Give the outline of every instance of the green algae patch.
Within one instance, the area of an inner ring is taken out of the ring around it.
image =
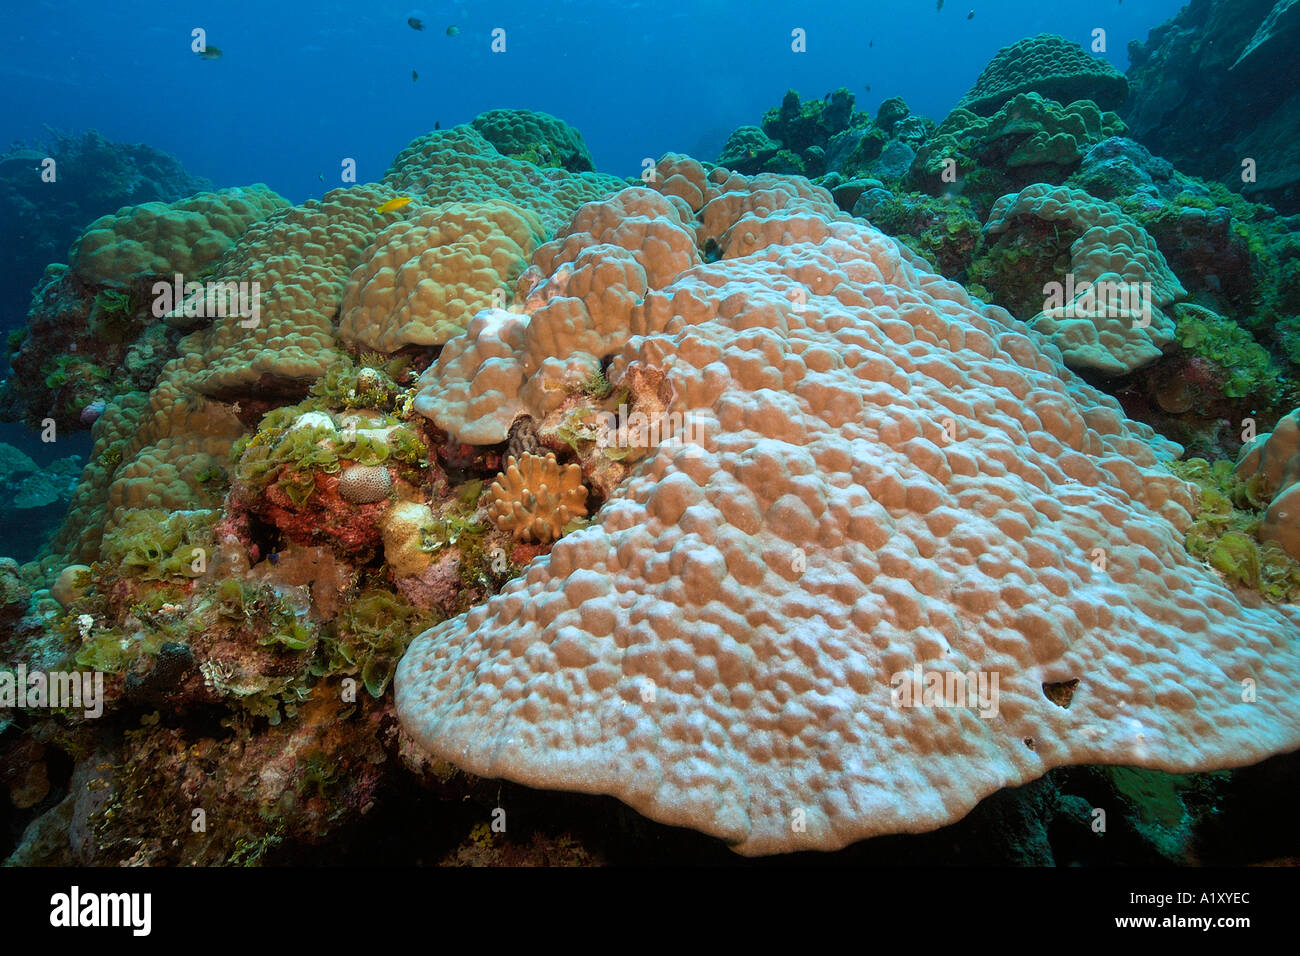
[[[1232,584],[1253,590],[1272,603],[1294,602],[1300,599],[1300,564],[1277,545],[1258,541],[1258,528],[1267,500],[1261,485],[1262,476],[1257,475],[1244,480],[1233,474],[1231,461],[1221,460],[1212,464],[1203,459],[1195,458],[1167,464],[1174,474],[1200,487],[1200,500],[1185,536],[1185,547],[1189,553],[1217,571]]]
[[[125,575],[145,581],[159,581],[197,578],[205,572],[207,559],[212,549],[212,527],[220,516],[216,510],[166,511],[159,509],[143,509],[129,512],[125,520],[103,538],[101,552],[103,565],[119,569]]]
[[[1234,399],[1256,394],[1267,406],[1276,401],[1282,382],[1281,370],[1276,367],[1269,353],[1244,329],[1231,320],[1203,307],[1189,303],[1179,303],[1174,306],[1178,340],[1186,351],[1213,363],[1222,369],[1225,377],[1222,390],[1225,397]]]
[[[399,659],[414,636],[438,622],[437,615],[414,607],[387,591],[375,589],[363,593],[344,609],[327,630],[323,642],[324,660],[315,670],[318,677],[330,674],[359,675],[368,693],[375,698],[382,697],[391,681]]]

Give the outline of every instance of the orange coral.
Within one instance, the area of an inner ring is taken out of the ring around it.
[[[525,454],[519,459],[509,456],[507,469],[497,477],[490,489],[492,501],[489,507],[489,517],[498,529],[509,531],[518,539],[546,544],[560,537],[565,526],[572,520],[586,515],[587,488],[583,485],[581,468],[574,463],[560,469],[553,454],[539,455]]]

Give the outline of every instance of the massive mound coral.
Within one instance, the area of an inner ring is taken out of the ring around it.
[[[967,258],[979,227],[965,201],[887,193],[879,178],[743,176],[669,154],[638,186],[504,156],[470,126],[422,136],[395,164],[389,179],[269,213],[206,265],[215,281],[260,283],[258,315],[210,315],[208,291],[149,327],[92,413],[95,446],[56,551],[23,568],[0,560],[0,642],[12,660],[103,670],[110,732],[72,715],[41,715],[0,735],[0,784],[33,810],[16,860],[99,863],[280,861],[368,819],[416,776],[441,797],[430,817],[440,839],[482,807],[518,807],[522,788],[476,778],[424,753],[399,727],[388,685],[405,647],[422,633],[402,672],[401,717],[422,743],[465,768],[539,786],[617,794],[644,814],[721,837],[747,854],[835,846],[876,833],[933,829],[1001,788],[966,824],[1003,846],[998,806],[1026,812],[1025,846],[1045,853],[1028,831],[1073,828],[1097,845],[1075,798],[1054,803],[1064,773],[1015,790],[1058,764],[1104,760],[1169,768],[1217,767],[1295,746],[1298,730],[1277,699],[1246,705],[1239,680],[1294,678],[1295,607],[1270,607],[1300,594],[1300,565],[1275,562],[1278,546],[1239,547],[1260,520],[1251,477],[1219,493],[1227,463],[1166,473],[1176,451],[1071,374],[1053,342],[938,276],[917,256],[841,210],[859,207]],[[903,171],[932,129],[889,100],[872,128],[851,115],[848,129],[870,153],[876,129],[894,138],[869,169]],[[1068,269],[1077,224],[1022,212],[996,242],[1043,241],[1055,276]],[[1171,309],[1186,349],[1213,349],[1227,320],[1196,304]],[[183,841],[150,837],[189,813],[195,794],[222,807],[222,827]],[[114,329],[134,255],[108,270],[87,326]],[[842,124],[845,96],[784,111],[791,140],[815,133],[810,116]],[[1153,160],[1132,156],[1143,177],[1114,193],[1126,213],[1165,188]],[[1164,775],[1086,766],[1068,773],[1114,780],[1106,799]],[[539,819],[554,827],[574,799],[532,791]],[[1127,232],[1111,257],[1156,266]],[[142,262],[167,242],[142,230]],[[716,854],[717,842],[680,832],[673,837]],[[907,846],[951,847],[952,831]],[[130,371],[151,347],[147,374]]]
[[[543,168],[502,155],[472,126],[463,125],[446,130],[433,131],[414,140],[397,157],[382,181],[397,192],[418,194],[428,205],[452,201],[482,203],[502,199],[533,211],[550,232],[564,224],[582,203],[602,197],[626,185],[621,179],[592,172],[570,173],[562,168]]]
[[[514,312],[488,311],[472,320],[467,334],[451,341],[421,378],[414,408],[463,442],[479,445],[505,441],[512,423],[524,414],[541,420],[561,405],[567,391],[581,386],[631,333],[635,305],[648,289],[660,285],[701,258],[690,221],[689,201],[644,188],[629,188],[604,203],[584,205],[570,225],[537,252],[532,266],[519,279]],[[665,193],[681,192],[699,199],[699,185],[681,176],[669,177],[662,186]]]
[[[484,331],[471,326],[464,374],[498,378],[470,386],[481,397],[505,383],[494,402],[426,397],[423,410],[461,441],[500,442],[516,416],[546,412],[546,382],[563,382],[567,362],[604,358],[611,387],[627,389],[627,405],[661,413],[664,437],[631,463],[587,528],[571,533],[486,604],[421,634],[396,673],[398,715],[422,746],[472,772],[563,790],[613,794],[651,818],[717,835],[745,854],[835,848],[874,834],[930,830],[961,817],[984,796],[1072,762],[1120,763],[1178,771],[1241,765],[1300,745],[1300,721],[1285,694],[1243,699],[1242,680],[1289,686],[1300,676],[1300,613],[1246,601],[1183,550],[1195,489],[1159,466],[1179,451],[1067,370],[1057,349],[998,308],[981,305],[872,228],[838,213],[829,195],[798,180],[733,174],[669,156],[659,164],[659,203],[638,188],[584,208],[559,244],[578,253],[535,257],[553,292],[535,312],[495,320],[502,333],[489,358]]]
[[[475,313],[494,304],[524,269],[532,252],[545,236],[537,216],[508,202],[483,204],[446,203],[381,230],[345,289],[338,333],[345,343],[389,353],[408,345],[441,345],[463,331]]]
[[[199,194],[171,203],[154,202],[125,207],[90,224],[69,250],[71,275],[85,284],[103,286],[124,286],[143,276],[166,276],[178,271],[191,278],[221,257],[251,224],[287,206],[286,201],[260,183],[247,189],[239,187]]]
[[[992,115],[1007,101],[1018,94],[1032,92],[1066,103],[1089,99],[1102,109],[1116,109],[1126,100],[1128,85],[1126,78],[1105,60],[1092,57],[1076,43],[1054,34],[1041,34],[1018,41],[1000,50],[981,73],[975,84],[957,106],[982,115]]]
[[[1063,182],[1082,160],[1089,147],[1110,137],[1122,135],[1127,129],[1116,114],[1099,110],[1094,103],[1084,100],[1063,105],[1034,93],[1018,93],[987,117],[963,108],[954,109],[918,153],[908,178],[915,187],[934,192],[950,191],[952,179],[943,178],[950,163],[964,194],[979,199],[991,192],[998,195],[1035,182]]]
[[[1162,348],[1174,339],[1174,322],[1161,310],[1187,294],[1151,237],[1114,203],[1099,201],[1080,190],[1036,184],[997,200],[984,231],[994,237],[1014,229],[1018,221],[1029,220],[1067,227],[1076,237],[1069,246],[1069,268],[1054,280],[1058,288],[1055,304],[1046,286],[1038,293],[1047,304],[1028,321],[1032,327],[1053,339],[1071,368],[1113,376],[1133,371],[1159,360]]]
[[[53,548],[68,557],[94,561],[105,522],[110,530],[123,507],[210,507],[211,493],[199,476],[223,472],[226,453],[245,428],[237,411],[299,398],[343,359],[340,342],[389,350],[444,340],[465,320],[466,305],[433,318],[422,311],[434,304],[479,303],[512,277],[552,222],[568,219],[583,201],[607,194],[623,184],[613,177],[538,167],[503,156],[469,125],[421,136],[398,156],[383,183],[332,190],[320,199],[279,211],[249,228],[211,268],[213,284],[259,283],[258,315],[211,315],[212,307],[179,309],[171,322],[190,327],[185,311],[199,313],[198,327],[176,345],[177,357],[164,365],[143,405],[122,395],[109,403],[96,429],[95,463],[75,497],[71,514]],[[447,239],[460,228],[466,231],[455,249],[435,251],[442,283],[458,275],[464,287],[444,286],[428,302],[415,276],[425,259],[414,247]],[[413,191],[422,198],[399,212],[402,224],[378,208],[386,201]],[[410,280],[418,301],[409,304],[401,297]],[[353,295],[340,317],[351,279]],[[403,273],[408,251],[416,262]]]
[[[572,172],[592,172],[596,168],[581,133],[562,120],[548,113],[528,110],[494,109],[478,115],[470,124],[476,130],[501,153],[513,159],[530,162],[541,167],[560,167]]]
[[[177,273],[185,283],[206,277],[251,225],[289,206],[284,199],[261,185],[201,193],[169,204],[152,202],[119,210],[90,224],[69,250],[69,265],[52,264],[33,293],[26,334],[11,349],[12,376],[0,391],[0,407],[6,417],[21,418],[34,425],[51,416],[64,430],[85,427],[80,415],[91,402],[109,402],[120,393],[151,388],[165,362],[173,357],[181,332],[155,308],[157,281],[171,286]]]
[[[1236,475],[1245,480],[1255,479],[1255,491],[1267,505],[1258,530],[1260,541],[1277,543],[1293,558],[1300,561],[1300,408],[1280,420],[1272,432],[1260,436],[1245,448],[1234,470]]]

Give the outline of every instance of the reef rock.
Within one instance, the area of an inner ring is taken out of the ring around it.
[[[1287,213],[1300,211],[1300,97],[1292,70],[1284,66],[1300,57],[1300,3],[1285,0],[1192,0],[1170,21],[1152,31],[1145,43],[1130,43],[1130,99],[1123,112],[1134,137],[1184,171],[1219,180],[1255,200],[1269,203]],[[1255,160],[1254,178],[1243,182],[1243,161]]]

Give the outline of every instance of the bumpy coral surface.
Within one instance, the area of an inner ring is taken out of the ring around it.
[[[963,177],[982,173],[987,179],[995,175],[1013,176],[1027,166],[1042,180],[1053,174],[1061,181],[1079,164],[1089,147],[1110,137],[1122,135],[1127,129],[1115,113],[1101,111],[1088,100],[1063,105],[1034,93],[1018,93],[988,117],[966,109],[954,109],[918,153],[911,178],[922,188],[938,188],[948,159],[955,160],[957,172]]]
[[[71,248],[70,263],[73,274],[83,282],[96,285],[123,285],[142,276],[169,276],[178,271],[189,279],[195,278],[200,270],[227,252],[237,238],[254,222],[288,206],[288,202],[262,184],[198,194],[172,203],[153,202],[126,207],[91,224]]]
[[[1158,360],[1163,346],[1174,340],[1174,322],[1161,310],[1187,294],[1149,234],[1113,203],[1097,200],[1080,190],[1037,184],[997,200],[984,230],[993,236],[1011,229],[1018,216],[1066,224],[1082,234],[1070,247],[1070,271],[1056,280],[1061,287],[1058,301],[1029,320],[1032,327],[1050,337],[1061,350],[1068,365],[1109,375],[1124,374]]]
[[[550,231],[565,223],[582,203],[603,197],[626,184],[615,177],[591,172],[571,173],[561,168],[542,169],[503,156],[478,131],[468,125],[446,130],[438,130],[417,138],[398,155],[383,182],[400,193],[418,195],[429,205],[451,201],[482,203],[502,199],[534,211]]]
[[[700,261],[687,196],[699,201],[700,188],[679,175],[663,182],[664,191],[682,196],[666,196],[647,188],[626,189],[604,203],[586,205],[554,239],[536,252],[533,269],[521,275],[515,307],[523,313],[496,311],[480,313],[470,324],[467,334],[450,341],[420,380],[415,409],[464,442],[482,445],[506,440],[512,421],[526,413],[539,420],[561,403],[566,386],[581,384],[631,333],[631,315],[647,289],[662,285]]]
[[[502,156],[468,125],[423,136],[400,154],[385,183],[329,191],[324,197],[274,214],[250,227],[213,267],[213,282],[258,282],[258,316],[228,315],[212,318],[178,343],[178,356],[163,367],[149,396],[122,397],[96,424],[95,460],[74,497],[72,514],[54,546],[68,557],[94,561],[106,508],[111,526],[115,512],[124,507],[209,507],[213,502],[200,477],[222,467],[227,450],[245,429],[232,410],[242,402],[300,396],[341,359],[334,331],[349,276],[377,253],[376,239],[394,215],[377,211],[383,203],[417,187],[429,203],[461,199],[480,203],[523,200],[543,216],[568,217],[583,201],[605,195],[623,183],[613,177],[542,170]],[[537,220],[528,212],[487,216],[523,242],[532,244]],[[492,240],[492,271],[507,275],[513,267],[513,240]],[[395,315],[396,339],[403,328],[400,311]]]
[[[372,465],[354,465],[342,470],[340,474],[338,488],[339,495],[346,501],[357,504],[368,504],[386,499],[393,484],[387,467]]]
[[[629,203],[650,206],[641,189],[590,207],[561,243],[584,254],[546,257],[548,271],[574,265],[567,289],[545,307],[582,320],[578,329],[537,313],[496,359],[509,362],[546,341],[556,362],[572,348],[612,349],[609,383],[662,403],[668,435],[636,462],[587,527],[567,536],[486,604],[425,632],[412,643],[396,674],[398,715],[422,746],[472,772],[562,790],[613,794],[650,818],[718,835],[744,854],[835,848],[874,834],[925,831],[959,819],[984,796],[1070,762],[1118,763],[1180,771],[1241,765],[1300,745],[1300,723],[1287,691],[1300,676],[1298,612],[1244,601],[1182,548],[1195,490],[1158,465],[1178,449],[1122,415],[1116,402],[1078,380],[1038,334],[925,269],[881,233],[837,213],[829,195],[796,180],[701,171],[697,163],[661,161],[659,186],[681,198],[645,265],[637,260],[646,226],[616,232]],[[714,262],[672,250],[677,231],[717,250]],[[977,676],[998,681],[997,702],[974,700]],[[1281,690],[1244,702],[1241,682],[1249,678]],[[467,414],[463,403],[450,417],[467,433],[488,411]],[[605,269],[621,279],[606,298],[593,291]]]
[[[383,229],[366,253],[366,261],[354,272],[344,294],[338,335],[347,343],[388,353],[410,344],[439,346],[463,331],[475,313],[494,304],[526,266],[533,251],[546,236],[536,215],[504,201],[481,205],[456,203],[441,205]]]
[[[558,118],[547,113],[527,110],[493,109],[478,115],[470,124],[476,130],[501,153],[515,159],[531,162],[542,167],[561,167],[571,172],[590,172],[595,170],[594,162],[580,132]]]
[[[1271,500],[1260,524],[1258,535],[1262,541],[1278,543],[1292,558],[1300,560],[1300,408],[1281,419],[1272,432],[1260,436],[1244,449],[1234,472],[1243,479],[1256,477],[1263,495]]]
[[[985,115],[993,114],[1005,101],[1020,93],[1035,92],[1064,103],[1089,99],[1103,109],[1115,109],[1124,103],[1129,88],[1126,78],[1105,60],[1091,56],[1078,44],[1054,34],[1041,34],[1017,42],[1000,50],[981,73],[975,84],[958,105],[962,108]]]
[[[519,459],[509,457],[505,471],[490,486],[489,518],[499,529],[508,531],[521,540],[545,544],[560,538],[568,522],[586,515],[587,488],[583,485],[582,467],[572,463],[561,468],[552,453],[545,456],[526,454]]]

